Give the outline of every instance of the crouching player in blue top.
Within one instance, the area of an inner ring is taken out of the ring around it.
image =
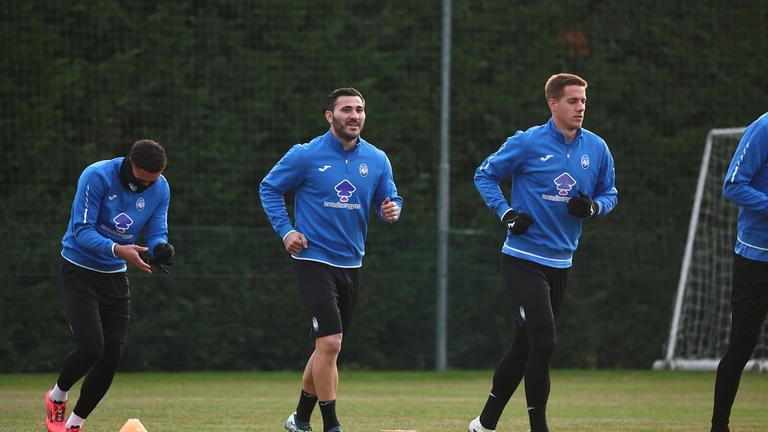
[[[60,276],[60,291],[64,312],[76,339],[76,348],[66,356],[54,388],[45,394],[47,432],[81,432],[84,421],[108,391],[122,355],[130,314],[130,298],[127,263],[151,274],[153,263],[167,273],[175,249],[168,242],[167,212],[169,207],[170,191],[167,181],[161,174],[166,166],[166,153],[162,146],[152,140],[140,140],[133,144],[128,156],[92,163],[80,175],[67,229],[62,240],[62,264]],[[77,404],[65,423],[65,416],[69,389],[85,375]],[[142,229],[146,247],[135,244]]]
[[[476,187],[490,209],[500,218],[507,230],[507,237],[501,252],[501,271],[512,300],[517,329],[511,346],[497,367],[493,378],[492,389],[481,414],[469,424],[469,432],[486,432],[494,430],[505,406],[524,377],[531,432],[547,432],[546,409],[550,387],[549,366],[556,339],[554,320],[565,297],[568,272],[581,234],[583,221],[606,215],[617,203],[613,159],[604,140],[582,127],[585,111],[587,82],[573,74],[558,74],[549,78],[545,86],[545,94],[552,116],[546,124],[519,131],[484,161],[474,174]],[[498,184],[507,177],[512,179],[511,200],[506,200]]]
[[[729,419],[744,367],[755,349],[762,325],[768,312],[768,113],[764,113],[746,129],[736,150],[724,179],[723,194],[729,200],[739,205],[738,231],[732,270],[731,323],[728,347],[718,366],[715,388],[711,432],[729,432]]]
[[[274,229],[282,239],[286,251],[291,255],[301,297],[311,319],[310,324],[315,346],[304,370],[301,393],[296,411],[288,417],[283,427],[289,431],[310,431],[310,417],[315,405],[319,401],[325,431],[341,431],[335,408],[338,381],[337,358],[341,350],[342,336],[348,333],[358,290],[370,209],[375,208],[378,216],[383,222],[392,223],[399,219],[403,200],[397,193],[389,160],[385,153],[363,139],[360,135],[366,121],[365,102],[361,93],[353,88],[339,88],[329,94],[325,115],[330,127],[328,132],[313,139],[308,143],[293,146],[265,177],[260,186],[260,196],[263,207]],[[291,190],[295,194],[294,225],[288,215],[283,195]]]

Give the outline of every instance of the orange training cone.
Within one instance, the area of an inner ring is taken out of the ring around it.
[[[119,432],[148,432],[142,423],[137,419],[129,419],[122,427]]]

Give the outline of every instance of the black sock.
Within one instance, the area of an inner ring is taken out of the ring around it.
[[[309,423],[311,416],[313,410],[318,400],[317,396],[308,393],[302,390],[297,406],[296,411],[296,420],[302,422]]]
[[[531,432],[549,432],[546,420],[546,405],[542,406],[536,407],[528,407],[528,411],[529,419],[531,427]]]
[[[327,432],[333,428],[340,425],[336,415],[336,400],[332,400],[328,401],[319,401],[320,408],[323,419],[323,431]]]

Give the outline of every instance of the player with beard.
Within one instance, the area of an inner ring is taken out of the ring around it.
[[[319,402],[325,432],[341,432],[341,427],[336,415],[336,397],[338,382],[337,358],[341,350],[343,336],[348,333],[358,292],[370,209],[375,207],[378,218],[385,223],[397,222],[404,202],[397,192],[390,163],[385,153],[360,137],[366,120],[365,101],[361,93],[353,88],[339,88],[329,94],[325,115],[330,127],[326,133],[313,139],[308,143],[294,145],[263,179],[260,186],[260,196],[263,208],[276,232],[283,241],[284,247],[293,259],[293,266],[303,304],[310,317],[310,334],[314,341],[314,350],[307,361],[302,380],[302,389],[296,410],[284,423],[285,429],[292,432],[311,431],[310,417],[315,406]],[[294,225],[288,216],[284,194],[294,192]]]

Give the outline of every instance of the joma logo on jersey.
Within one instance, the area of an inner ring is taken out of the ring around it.
[[[339,183],[334,187],[340,202],[345,203],[349,201],[349,199],[356,190],[355,186],[350,182],[346,179],[345,179]]]
[[[554,179],[554,182],[558,191],[559,195],[564,196],[568,195],[568,194],[576,184],[576,180],[567,172],[565,172],[560,175]]]
[[[130,227],[134,221],[125,213],[119,213],[113,220],[116,230],[121,233],[125,233]]]

